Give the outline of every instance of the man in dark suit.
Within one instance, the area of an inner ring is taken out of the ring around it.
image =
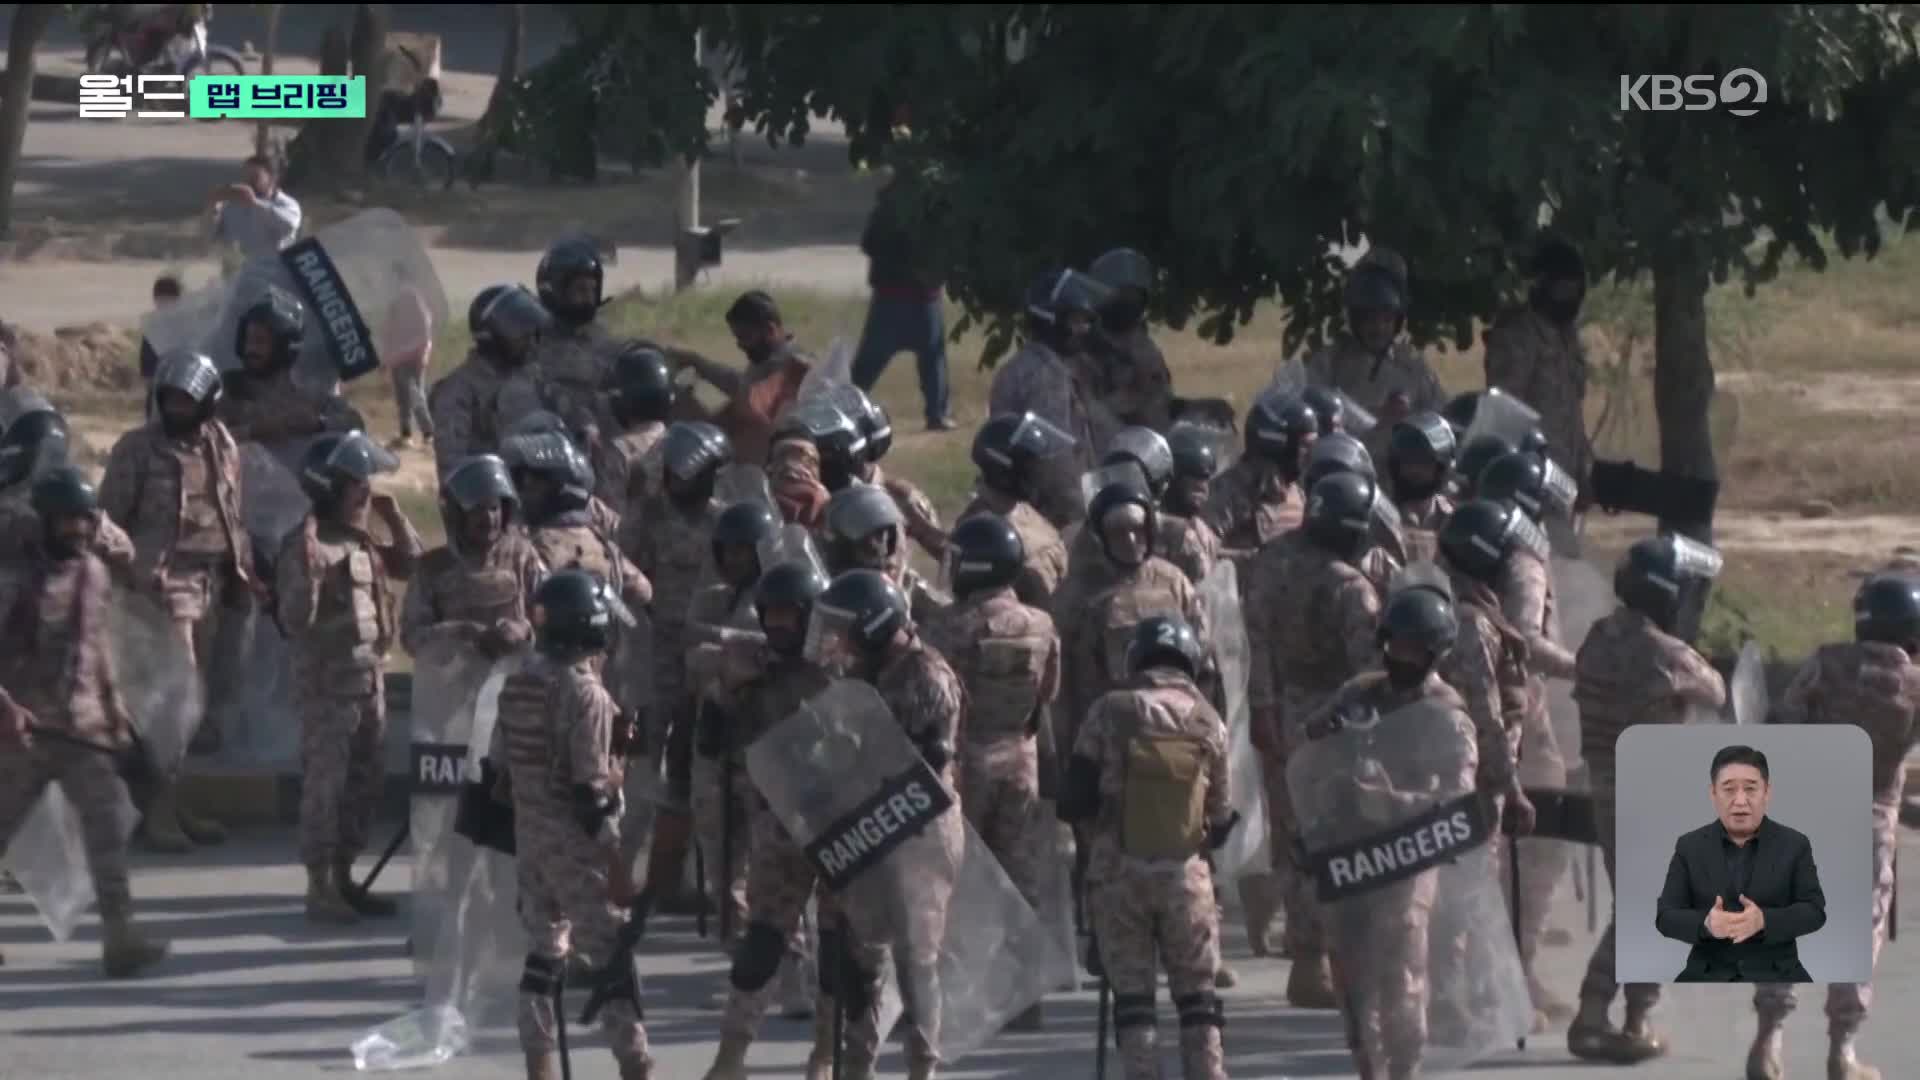
[[[1657,906],[1656,926],[1660,934],[1693,946],[1677,982],[1801,983],[1814,981],[1799,960],[1797,938],[1819,931],[1826,921],[1825,904],[1810,843],[1804,834],[1765,817],[1771,786],[1765,755],[1752,747],[1735,745],[1717,752],[1710,768],[1711,792],[1719,820],[1679,837]]]

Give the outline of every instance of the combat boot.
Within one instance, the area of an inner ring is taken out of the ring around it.
[[[816,1003],[813,1012],[813,1040],[807,1063],[807,1080],[831,1080],[833,1069],[833,1001],[822,995]]]
[[[1287,984],[1287,1000],[1290,1005],[1297,1008],[1328,1010],[1338,1008],[1338,1000],[1333,990],[1330,966],[1325,953],[1317,954],[1304,954],[1293,961]]]
[[[1827,1072],[1829,1080],[1880,1080],[1881,1072],[1877,1068],[1858,1061],[1854,1045],[1854,1034],[1835,1031],[1830,1036],[1830,1047],[1827,1062]]]
[[[342,898],[360,917],[392,917],[398,913],[398,904],[393,900],[376,896],[353,882],[352,861],[340,861],[334,865],[334,878]]]
[[[651,1056],[645,1056],[639,1059],[619,1062],[620,1080],[652,1080],[654,1073],[654,1062]]]
[[[721,1037],[713,1065],[705,1075],[703,1080],[746,1080],[745,1058],[751,1043],[749,1039],[730,1035]]]
[[[103,916],[103,965],[109,978],[130,978],[168,956],[170,948],[167,942],[143,937],[134,927],[129,916],[123,915]]]
[[[1568,1029],[1567,1044],[1569,1052],[1576,1058],[1612,1064],[1636,1064],[1656,1056],[1664,1049],[1657,1042],[1647,1043],[1636,1041],[1628,1031],[1615,1030],[1608,1019],[1609,1000],[1597,998],[1583,999]],[[1641,1018],[1641,1028],[1646,1028],[1645,1019]]]
[[[1237,974],[1223,960],[1217,969],[1214,979],[1214,985],[1216,989],[1229,989],[1238,985]]]
[[[1761,1020],[1750,1049],[1746,1065],[1746,1080],[1783,1080],[1785,1073],[1783,1061],[1783,1033],[1780,1022]]]
[[[1636,1009],[1629,1005],[1622,1028],[1622,1034],[1639,1056],[1638,1061],[1664,1054],[1667,1048],[1663,1038],[1653,1028],[1650,1015],[1643,1009]]]
[[[164,780],[159,783],[143,818],[140,830],[141,845],[150,852],[175,855],[190,853],[193,849],[193,842],[182,829],[178,816],[176,790],[173,782]]]
[[[557,1056],[549,1053],[537,1052],[529,1052],[525,1055],[527,1080],[561,1080],[561,1073]]]
[[[219,823],[211,819],[198,816],[176,801],[175,808],[175,817],[182,832],[195,846],[216,846],[224,843],[227,838],[226,829]]]
[[[345,925],[356,923],[360,916],[341,894],[331,869],[325,863],[308,866],[308,889],[306,897],[306,914],[309,921],[322,924]]]

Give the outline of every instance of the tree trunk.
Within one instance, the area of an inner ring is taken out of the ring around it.
[[[5,82],[0,88],[5,100],[0,106],[0,238],[9,235],[11,226],[12,196],[23,146],[35,73],[35,49],[61,6],[52,4],[23,4],[16,7],[10,25]]]
[[[311,145],[311,150],[303,153],[302,180],[342,192],[363,182],[366,175],[366,145],[384,85],[385,66],[382,62],[390,20],[389,4],[362,4],[357,6],[346,53],[351,74],[365,77],[366,114],[363,118],[311,121],[302,129],[302,141]],[[336,26],[322,43],[321,67],[325,73],[339,60],[339,32]]]
[[[510,86],[518,77],[522,68],[526,22],[525,4],[506,4],[501,6],[505,20],[506,37],[499,70],[485,113],[489,118],[504,105],[505,97]]]
[[[1715,382],[1709,347],[1705,301],[1709,281],[1707,270],[1697,253],[1680,244],[1660,254],[1654,268],[1655,373],[1654,400],[1660,435],[1661,469],[1665,473],[1712,481],[1718,479],[1709,417]],[[1695,641],[1711,587],[1703,583],[1685,596],[1676,630],[1683,640]],[[1712,544],[1712,519],[1702,522],[1661,520],[1661,528]]]
[[[284,4],[266,4],[264,13],[266,22],[266,36],[260,71],[260,75],[267,76],[274,74],[279,27]],[[256,155],[268,156],[271,149],[271,122],[263,120],[258,123],[256,135]]]

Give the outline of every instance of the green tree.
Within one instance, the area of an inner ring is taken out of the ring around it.
[[[15,7],[10,24],[7,52],[7,68],[0,89],[5,98],[0,104],[0,236],[8,235],[11,227],[12,195],[23,147],[35,70],[35,49],[61,8],[59,4],[23,4]]]

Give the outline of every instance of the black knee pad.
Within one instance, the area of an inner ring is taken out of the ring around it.
[[[731,983],[735,989],[749,993],[759,991],[772,980],[785,954],[788,935],[765,923],[749,922],[739,944],[730,973]]]
[[[564,958],[546,956],[535,953],[528,953],[525,958],[522,977],[519,986],[521,992],[543,997],[553,997],[561,986],[565,970]]]
[[[1113,994],[1113,1021],[1116,1032],[1136,1027],[1154,1027],[1157,1023],[1155,997],[1152,991],[1144,994]]]
[[[1209,989],[1176,998],[1175,1003],[1182,1027],[1210,1026],[1218,1028],[1224,1028],[1224,1014],[1223,1003],[1217,994]]]

